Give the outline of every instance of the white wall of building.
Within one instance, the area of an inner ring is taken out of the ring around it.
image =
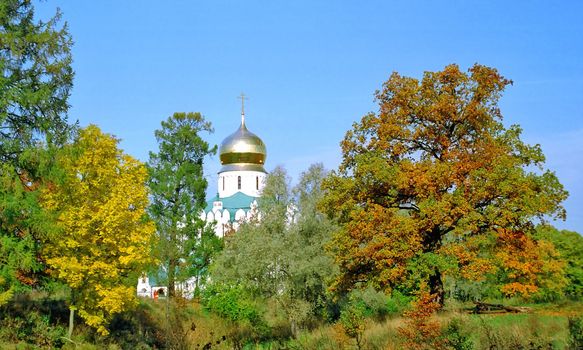
[[[231,196],[238,192],[242,192],[248,196],[259,197],[265,183],[266,174],[258,171],[227,171],[219,173],[218,186],[219,198],[223,198]]]
[[[208,223],[214,223],[213,227],[216,235],[221,238],[224,237],[225,232],[232,226],[234,229],[238,228],[240,222],[249,221],[256,215],[258,215],[260,219],[260,214],[258,211],[258,204],[256,200],[253,200],[250,205],[250,210],[238,209],[234,215],[234,221],[231,223],[231,214],[228,210],[223,208],[222,202],[218,201],[214,203],[213,208],[210,212],[206,213],[203,210],[199,215],[200,218]]]

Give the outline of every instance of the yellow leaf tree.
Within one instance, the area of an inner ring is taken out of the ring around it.
[[[145,166],[137,160],[123,153],[117,146],[118,140],[101,132],[97,126],[92,125],[80,131],[75,143],[65,147],[57,160],[65,174],[63,182],[48,187],[43,194],[43,205],[54,212],[62,233],[45,244],[43,254],[52,275],[67,284],[71,290],[71,318],[69,337],[72,332],[74,310],[78,310],[84,321],[104,335],[108,333],[106,326],[113,315],[135,306],[137,302],[134,284],[138,274],[151,262],[150,243],[155,229],[153,223],[145,219],[145,209],[148,203],[148,193],[145,184],[147,173]]]

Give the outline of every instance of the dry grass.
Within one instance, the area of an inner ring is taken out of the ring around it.
[[[582,313],[578,311],[582,305],[577,305],[565,311],[546,309],[539,309],[530,314],[514,314],[474,315],[459,311],[450,311],[439,313],[435,318],[442,325],[442,329],[454,319],[459,319],[463,329],[469,335],[475,349],[566,349],[569,335],[567,327],[567,320],[568,316]],[[370,319],[366,324],[363,349],[374,350],[378,349],[391,350],[404,349],[404,341],[399,334],[398,329],[405,326],[405,320],[400,317],[386,319],[382,322],[374,322]],[[292,341],[292,349],[332,349],[336,350],[357,348],[354,340],[342,334],[339,327],[333,325],[321,327],[315,330],[303,332],[296,340]]]

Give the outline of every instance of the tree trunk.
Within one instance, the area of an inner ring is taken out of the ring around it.
[[[443,307],[445,294],[442,278],[440,270],[436,267],[434,267],[433,274],[430,274],[428,282],[430,290],[430,293],[436,295],[436,301],[439,303],[440,307]],[[441,246],[442,238],[445,233],[439,226],[435,226],[429,233],[424,236],[423,243],[423,252],[436,252]]]
[[[168,298],[173,297],[171,298],[175,297],[175,275],[177,263],[176,259],[172,258],[169,259],[168,280]]]
[[[444,302],[445,294],[441,273],[438,268],[435,268],[433,274],[429,278],[429,283],[430,293],[436,295],[436,301],[440,304],[440,308],[444,306]]]
[[[290,320],[290,330],[292,335],[294,339],[297,338],[298,333],[297,324],[295,320]]]
[[[68,338],[71,339],[74,328],[74,313],[76,308],[72,306],[70,308],[69,324],[68,333]]]

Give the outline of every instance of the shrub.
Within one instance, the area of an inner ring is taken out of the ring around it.
[[[389,315],[393,314],[394,315],[401,314],[409,305],[411,298],[406,296],[397,290],[393,290],[389,296],[383,292],[377,291],[372,288],[371,286],[363,290],[355,290],[351,292],[349,299],[352,304],[357,306],[362,309],[365,317],[369,318],[373,318],[378,321],[385,319]]]
[[[231,321],[248,321],[252,324],[260,323],[261,319],[260,315],[252,300],[246,296],[245,290],[239,286],[213,285],[205,289],[202,296],[202,302],[205,308],[214,312],[220,316]]]
[[[386,302],[388,314],[394,314],[392,315],[402,314],[409,306],[411,302],[412,298],[403,294],[397,290],[393,290],[390,296],[388,297]]]
[[[235,348],[239,349],[248,343],[253,342],[265,341],[271,338],[273,329],[269,327],[265,320],[264,313],[258,306],[257,301],[250,297],[246,290],[240,286],[230,286],[219,284],[215,284],[205,288],[202,294],[202,304],[208,310],[213,312],[220,317],[229,321],[228,339],[232,341]],[[281,329],[281,325],[277,325],[275,332]]]
[[[569,341],[569,349],[583,349],[583,315],[578,317],[570,317],[568,320],[568,326],[570,338]]]
[[[340,317],[339,323],[347,336],[355,340],[358,349],[362,349],[363,343],[363,336],[365,329],[365,318],[366,308],[362,302],[351,300],[342,311]]]
[[[453,349],[458,350],[470,350],[474,348],[474,346],[469,334],[463,330],[462,324],[462,320],[459,318],[455,318],[450,321],[446,327],[443,332],[443,337],[445,340],[447,345]]]
[[[405,327],[399,328],[399,331],[405,339],[405,347],[412,350],[445,349],[445,341],[442,336],[440,324],[435,320],[432,317],[439,308],[439,304],[436,300],[436,296],[430,293],[423,288],[418,294],[416,299],[412,304],[412,310],[407,311],[403,314],[407,318]]]
[[[67,332],[63,325],[61,316],[65,307],[63,302],[45,299],[39,300],[32,300],[29,295],[17,295],[11,303],[3,307],[0,311],[0,341],[5,341],[11,343],[17,343],[21,342],[29,344],[34,344],[41,349],[48,349],[59,348],[64,345],[64,338]]]

